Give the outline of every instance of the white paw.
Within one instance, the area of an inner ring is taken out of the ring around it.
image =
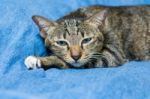
[[[33,56],[29,56],[25,59],[24,63],[28,69],[34,69],[42,67],[41,66],[41,61],[37,58]]]

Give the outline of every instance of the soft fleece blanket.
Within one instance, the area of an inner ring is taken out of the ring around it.
[[[31,15],[41,15],[53,20],[55,20],[64,15],[78,8],[78,7],[98,4],[103,5],[119,6],[128,5],[139,5],[150,4],[150,0],[0,0],[0,99],[150,99],[150,62],[131,62],[117,68],[106,68],[84,69],[72,69],[62,70],[54,68],[45,71],[42,69],[31,70],[27,70],[24,64],[24,60],[27,56],[32,55],[42,56],[46,55],[46,49],[44,48],[44,44],[41,38],[40,38],[38,29],[35,25],[31,19]]]

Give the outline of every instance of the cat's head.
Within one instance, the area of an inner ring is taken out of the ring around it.
[[[45,40],[45,44],[53,53],[53,54],[57,56],[69,64],[74,67],[81,67],[88,63],[89,62],[91,62],[96,59],[101,57],[101,51],[103,47],[103,43],[104,39],[102,31],[98,28],[103,25],[106,18],[106,10],[104,10],[84,20],[78,19],[65,19],[59,22],[53,21],[51,21],[43,17],[39,16],[33,16],[33,19],[34,21],[38,26],[40,30],[40,34]]]

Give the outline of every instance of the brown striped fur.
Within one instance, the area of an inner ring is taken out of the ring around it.
[[[47,48],[53,52],[53,56],[43,57],[36,57],[40,59],[43,66],[58,65],[59,62],[61,64],[59,68],[78,67],[76,68],[83,67],[111,67],[118,66],[123,64],[127,61],[134,60],[150,60],[150,6],[125,7],[112,7],[94,6],[89,7],[84,7],[77,10],[63,17],[56,21],[51,21],[47,19],[40,16],[33,16],[33,19],[40,29],[40,34],[45,40],[45,44]],[[55,57],[52,61],[50,57]]]

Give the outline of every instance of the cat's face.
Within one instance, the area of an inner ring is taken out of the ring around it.
[[[79,67],[85,64],[90,61],[94,58],[98,57],[101,54],[99,53],[102,48],[103,44],[103,36],[101,32],[95,27],[91,25],[89,25],[79,20],[75,20],[73,19],[71,20],[66,20],[56,26],[52,34],[50,32],[49,34],[46,38],[46,43],[47,47],[51,47],[50,48],[54,54],[61,58],[65,61],[71,65],[75,67]]]
[[[36,16],[33,17],[34,20],[38,25],[41,31],[41,36],[45,39],[45,43],[48,48],[57,56],[69,64],[74,67],[79,67],[83,66],[87,63],[93,61],[91,60],[99,58],[101,57],[101,53],[100,53],[103,47],[103,44],[104,38],[102,33],[98,27],[101,23],[102,25],[102,19],[103,17],[99,15],[101,18],[99,23],[94,22],[97,16],[94,16],[94,20],[93,17],[83,21],[84,20],[74,19],[65,19],[58,23],[59,22],[51,22],[46,19],[42,17]]]

